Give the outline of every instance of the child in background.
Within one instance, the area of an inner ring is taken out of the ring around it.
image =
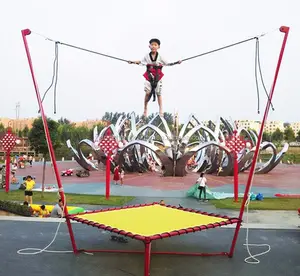
[[[120,169],[120,184],[123,185],[123,182],[125,173],[123,169]]]
[[[49,216],[49,212],[46,208],[45,205],[41,205],[40,208],[39,213],[38,211],[38,216],[42,218],[47,217]]]
[[[11,184],[18,184],[18,180],[15,175],[15,172],[12,172],[11,175]]]
[[[30,207],[27,201],[24,201],[23,205],[28,207],[29,211],[30,211],[31,215],[34,215],[34,212],[31,206]]]
[[[204,173],[201,173],[200,176],[197,181],[198,185],[199,193],[199,201],[201,201],[202,192],[204,192],[204,201],[208,201],[206,199],[206,188],[207,180],[204,176]]]
[[[29,204],[32,204],[32,199],[33,193],[32,191],[35,185],[35,182],[30,175],[26,177],[26,179],[25,183],[24,183],[26,187],[25,190],[25,201],[29,202]]]
[[[116,166],[114,169],[114,175],[113,179],[115,183],[115,185],[117,185],[119,180],[120,180],[119,166]]]

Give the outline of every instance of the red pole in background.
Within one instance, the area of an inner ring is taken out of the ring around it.
[[[10,151],[9,149],[6,153],[6,170],[5,185],[6,185],[5,190],[7,194],[9,192],[10,176]]]
[[[281,50],[279,56],[274,78],[270,93],[269,98],[266,105],[264,115],[259,133],[255,151],[247,182],[246,188],[245,189],[243,201],[240,210],[239,217],[240,221],[237,224],[229,253],[229,257],[232,257],[234,252],[238,236],[242,221],[246,203],[248,199],[248,196],[252,183],[257,162],[260,147],[262,140],[263,132],[264,128],[268,115],[273,96],[278,76],[283,56],[288,36],[289,32],[289,27],[283,26],[278,29],[285,34],[283,40]]]
[[[12,131],[10,127],[8,127],[7,132],[4,136],[1,141],[6,156],[5,163],[6,168],[5,169],[6,173],[5,178],[5,190],[8,194],[9,191],[10,183],[10,155],[11,151],[14,147],[16,144],[16,138],[12,133]]]
[[[234,201],[237,202],[238,202],[238,157],[236,152],[234,152]]]
[[[106,163],[106,194],[105,192],[106,196],[106,199],[109,200],[110,194],[110,165],[111,155],[110,152],[107,156]]]
[[[64,205],[64,211],[68,228],[73,249],[73,252],[76,253],[78,252],[75,240],[74,235],[70,221],[68,217],[68,213],[66,200],[60,176],[52,143],[47,122],[47,120],[42,103],[38,86],[34,73],[32,61],[28,45],[26,36],[31,34],[31,31],[29,29],[21,30],[22,34],[23,40],[26,53],[34,86],[39,107],[43,123],[46,139],[53,167],[55,173],[56,179],[59,189],[59,193],[61,198]]]
[[[233,155],[234,167],[234,202],[238,202],[238,175],[239,171],[238,162],[238,154],[246,145],[245,141],[242,140],[237,134],[237,130],[234,130],[233,133],[232,137],[228,140],[226,142],[226,147],[228,147],[231,151]]]
[[[100,142],[99,145],[101,149],[106,155],[106,192],[105,190],[106,199],[109,200],[110,196],[110,167],[112,152],[118,148],[118,144],[113,136],[111,136],[111,132],[109,128],[106,133],[106,136],[103,137]]]

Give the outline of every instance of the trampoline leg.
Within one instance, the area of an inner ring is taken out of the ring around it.
[[[66,218],[67,225],[70,237],[73,250],[74,254],[77,254],[78,252],[78,251],[74,235],[71,223],[69,218]]]
[[[150,268],[151,252],[151,242],[145,242],[145,246],[144,261],[144,276],[150,276]]]

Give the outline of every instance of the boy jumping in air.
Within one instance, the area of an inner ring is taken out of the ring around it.
[[[144,74],[145,79],[144,90],[146,94],[144,101],[144,111],[143,115],[147,118],[147,109],[148,103],[153,95],[153,101],[155,101],[155,97],[157,94],[159,109],[159,114],[163,117],[162,99],[161,95],[162,87],[162,80],[161,80],[164,75],[162,72],[162,66],[170,66],[182,63],[179,61],[173,63],[169,63],[157,52],[160,47],[160,40],[155,38],[149,41],[151,52],[144,57],[141,61],[129,61],[130,64],[143,64],[147,65],[147,70]]]

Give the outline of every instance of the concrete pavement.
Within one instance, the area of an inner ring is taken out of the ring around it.
[[[49,223],[4,221],[0,221],[0,251],[1,265],[0,276],[12,276],[16,275],[31,276],[83,276],[139,276],[143,275],[143,256],[134,254],[101,253],[92,255],[80,254],[75,256],[71,253],[44,253],[28,256],[17,254],[17,250],[27,247],[43,248],[53,239],[57,224]],[[245,238],[245,231],[241,230],[234,257],[230,259],[226,257],[199,257],[154,255],[151,259],[151,276],[234,276],[270,275],[275,276],[295,276],[300,275],[300,266],[299,262],[300,256],[300,232],[293,230],[252,230],[250,239],[250,243],[268,243],[271,247],[271,251],[266,255],[259,257],[261,263],[257,265],[246,264],[244,260],[248,255],[244,246]],[[219,228],[157,241],[153,243],[152,250],[163,251],[207,252],[228,251],[233,233],[233,229]],[[110,233],[77,223],[73,225],[77,243],[80,248],[95,248],[137,250],[143,250],[143,243],[130,239],[126,245],[109,241]],[[48,250],[72,250],[66,225],[62,224],[56,240]],[[264,248],[252,250],[256,253],[264,250]]]

